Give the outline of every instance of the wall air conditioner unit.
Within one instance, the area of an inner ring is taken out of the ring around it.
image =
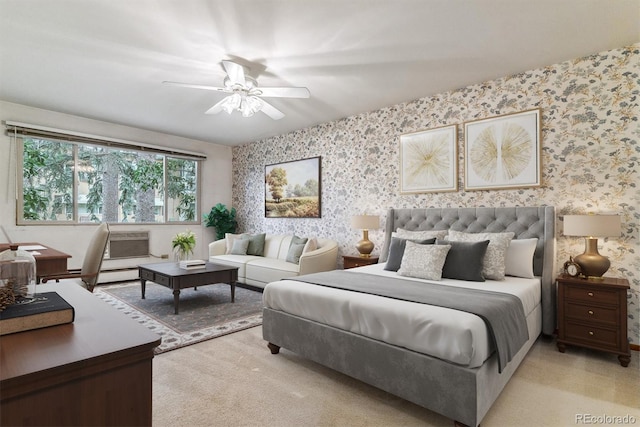
[[[149,256],[149,231],[112,231],[110,235],[105,259],[131,258],[140,257],[145,257]]]

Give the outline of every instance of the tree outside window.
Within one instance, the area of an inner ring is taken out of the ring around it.
[[[141,223],[192,222],[197,219],[197,186],[198,162],[190,159],[175,158],[160,154],[99,146],[26,138],[22,142],[22,211],[20,215],[23,224],[49,222],[53,221],[74,223],[79,222]]]

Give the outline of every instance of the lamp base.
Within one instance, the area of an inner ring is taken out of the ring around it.
[[[574,257],[574,261],[581,267],[582,272],[587,278],[596,280],[601,279],[604,274],[610,268],[610,262],[608,258],[599,254],[597,247],[597,238],[589,237],[585,239],[585,252],[582,254]]]
[[[368,240],[368,230],[363,230],[363,239],[357,243],[356,248],[360,254],[360,257],[369,258],[372,251],[374,247],[374,243]]]

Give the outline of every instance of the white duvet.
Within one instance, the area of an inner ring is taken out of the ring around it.
[[[264,288],[263,301],[265,307],[281,311],[422,353],[468,367],[479,367],[490,356],[493,350],[484,321],[478,316],[456,310],[319,286],[293,280],[282,280],[270,283]],[[541,289],[539,278],[527,279],[507,276],[504,281],[469,282],[449,279],[433,282],[437,284],[502,292],[517,296],[522,302],[530,333],[539,330]],[[400,278],[395,272],[383,270],[384,263],[347,270],[350,274],[366,273]],[[429,282],[423,279],[401,277],[408,280]]]

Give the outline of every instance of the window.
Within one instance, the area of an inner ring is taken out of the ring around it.
[[[113,223],[155,223],[198,222],[198,203],[199,161],[155,152],[74,142],[69,142],[31,137],[19,138],[18,151],[21,155],[18,173],[22,178],[19,183],[18,224],[106,222]]]

